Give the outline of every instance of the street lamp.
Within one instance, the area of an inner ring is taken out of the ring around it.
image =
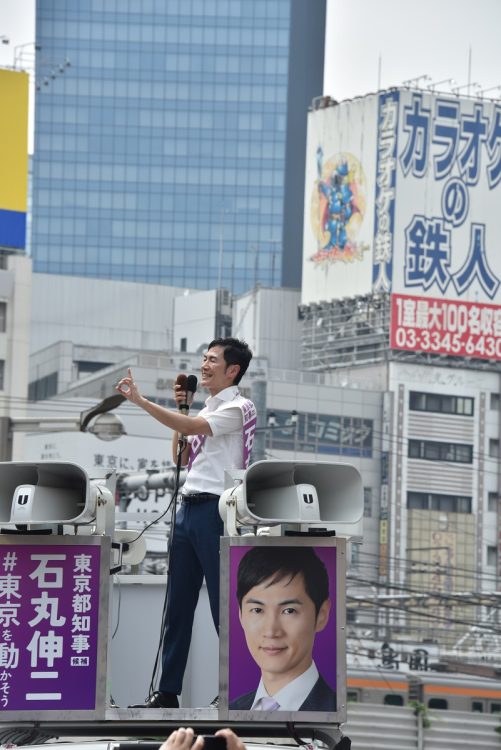
[[[112,441],[126,434],[126,433],[123,423],[117,415],[111,413],[98,415],[93,424],[89,427],[87,431],[93,434],[100,439],[106,441]]]
[[[125,428],[121,420],[117,415],[109,413],[120,405],[125,399],[124,395],[116,393],[104,399],[96,405],[85,411],[81,412],[78,418],[69,417],[57,418],[34,417],[10,418],[10,432],[60,432],[71,431],[90,432],[101,440],[110,441],[118,438],[126,434]],[[91,420],[95,420],[91,426]]]

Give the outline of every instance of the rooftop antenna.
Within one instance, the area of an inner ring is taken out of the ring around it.
[[[481,88],[480,84],[476,82],[473,83],[469,82],[466,84],[451,87],[452,92],[458,95],[460,91],[466,88],[467,90],[467,95],[471,94],[470,93],[470,89],[474,89],[478,93]]]
[[[491,92],[495,90],[499,93],[497,98],[501,98],[501,84],[498,84],[498,85],[484,89],[478,91],[478,96],[482,97],[485,94]]]
[[[468,84],[467,92],[468,96],[470,94],[471,74],[472,56],[472,52],[471,45],[469,45],[468,56],[468,74],[467,78]]]
[[[431,80],[431,76],[427,74],[423,74],[414,78],[403,81],[403,85],[409,88],[420,88],[419,84],[421,81],[424,83]]]
[[[433,82],[428,85],[427,87],[430,91],[434,92],[437,87],[443,85],[448,85],[452,88],[457,83],[454,78],[447,78],[449,79],[444,79],[437,82]]]

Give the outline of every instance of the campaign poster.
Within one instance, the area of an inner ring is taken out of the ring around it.
[[[106,683],[106,650],[109,577],[109,540],[86,537],[17,537],[5,534],[0,537],[0,721],[67,718],[104,719]]]
[[[284,720],[340,721],[345,709],[344,623],[345,619],[344,580],[344,540],[291,537],[243,537],[223,541],[223,611],[221,642],[221,687],[224,698],[222,708],[228,710],[229,719]]]

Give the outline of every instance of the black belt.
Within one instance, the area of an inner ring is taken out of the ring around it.
[[[190,494],[182,495],[182,501],[191,504],[204,503],[210,501],[218,501],[220,496],[216,494],[210,493],[194,493]]]

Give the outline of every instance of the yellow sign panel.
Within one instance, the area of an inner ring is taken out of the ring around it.
[[[29,78],[27,73],[0,69],[0,99],[2,115],[0,119],[0,209],[13,211],[26,212],[27,204],[28,146],[28,84]]]
[[[3,69],[0,69],[0,105],[1,109],[0,126],[0,247],[23,249],[25,245],[27,200],[28,162],[28,108],[29,78],[27,73]]]

